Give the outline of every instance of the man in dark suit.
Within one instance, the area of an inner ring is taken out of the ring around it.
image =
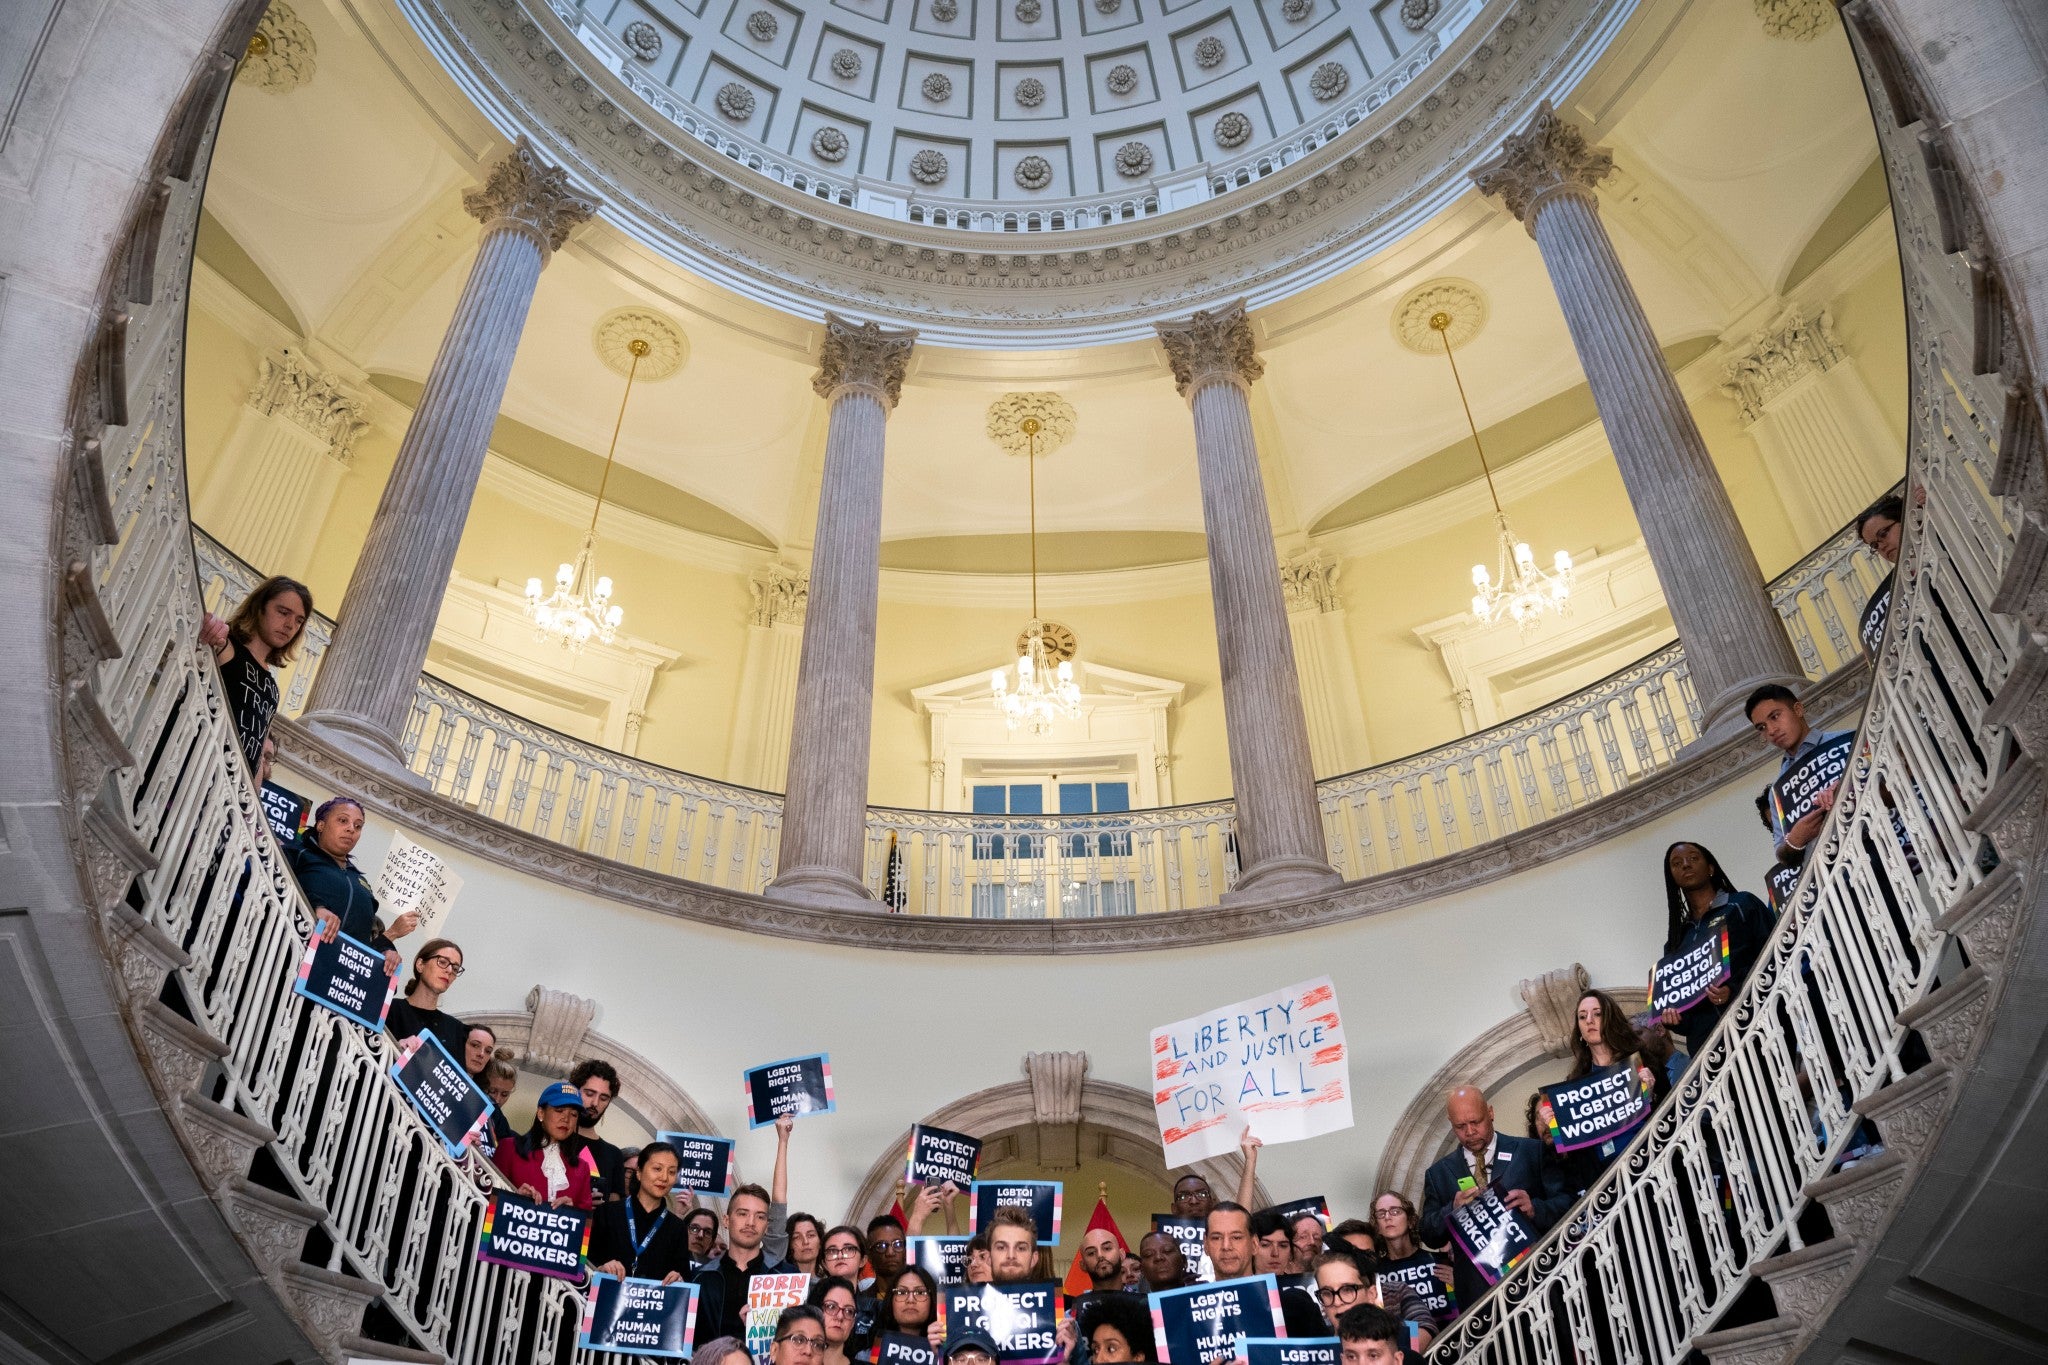
[[[1506,1186],[1502,1201],[1529,1221],[1539,1239],[1572,1206],[1572,1197],[1539,1141],[1496,1133],[1493,1110],[1480,1090],[1466,1085],[1453,1091],[1447,1100],[1447,1117],[1459,1145],[1456,1150],[1427,1168],[1421,1222],[1422,1238],[1433,1246],[1449,1241],[1448,1213],[1474,1200],[1493,1181]],[[1458,1310],[1467,1311],[1490,1286],[1455,1243],[1451,1244]]]

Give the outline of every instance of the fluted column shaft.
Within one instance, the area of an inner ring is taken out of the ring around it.
[[[544,165],[522,137],[514,152],[496,166],[485,188],[465,195],[465,208],[484,225],[476,258],[401,444],[343,599],[337,628],[314,682],[304,721],[341,747],[372,761],[404,767],[401,740],[525,321],[542,269],[573,227],[595,213],[596,202],[570,187],[562,170]]]
[[[1262,372],[1242,304],[1159,328],[1181,393],[1188,398],[1193,416],[1235,807],[1239,881],[1228,899],[1274,899],[1322,890],[1340,880],[1328,860],[1316,799],[1308,732],[1277,557],[1252,428],[1248,387]]]
[[[1706,445],[1600,218],[1593,186],[1613,170],[1608,150],[1588,147],[1576,128],[1558,118],[1546,102],[1526,129],[1508,139],[1500,155],[1472,173],[1482,191],[1499,197],[1526,225],[1544,260],[1679,636],[1709,738],[1746,727],[1742,702],[1757,687],[1770,681],[1798,687],[1805,681],[1785,629],[1771,604],[1755,558]]]
[[[851,324],[828,314],[826,344],[813,388],[829,401],[829,419],[794,707],[777,875],[766,891],[772,897],[808,905],[872,902],[862,875],[869,767],[886,429],[916,334]]]

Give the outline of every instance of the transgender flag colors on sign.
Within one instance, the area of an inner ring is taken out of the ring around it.
[[[1323,977],[1156,1029],[1151,1036],[1155,1109],[1169,1168],[1234,1151],[1247,1127],[1265,1143],[1294,1141],[1353,1126],[1343,1028],[1332,982]]]

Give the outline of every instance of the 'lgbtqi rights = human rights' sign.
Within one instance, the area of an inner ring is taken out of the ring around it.
[[[795,1117],[835,1111],[836,1103],[829,1053],[785,1059],[746,1070],[744,1076],[750,1128],[757,1128],[771,1124],[784,1115]]]
[[[1294,1141],[1350,1127],[1353,1120],[1342,1022],[1331,979],[1322,977],[1153,1030],[1151,1037],[1155,1111],[1169,1168],[1234,1151],[1247,1128],[1267,1144]]]

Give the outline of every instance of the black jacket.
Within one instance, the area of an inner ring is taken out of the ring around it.
[[[772,1261],[764,1252],[747,1270],[741,1271],[734,1265],[729,1252],[699,1270],[693,1280],[701,1288],[697,1318],[699,1336],[708,1341],[718,1336],[730,1336],[745,1340],[746,1284],[756,1275],[797,1273],[795,1266],[787,1261]],[[739,1286],[737,1295],[728,1295],[728,1267],[732,1267],[733,1283]]]
[[[1682,953],[1719,934],[1725,925],[1729,933],[1730,1005],[1770,939],[1776,917],[1764,902],[1750,893],[1737,891],[1688,925],[1676,944],[1667,946],[1665,956]],[[1702,999],[1682,1014],[1679,1028],[1689,1054],[1696,1055],[1727,1010]]]
[[[341,932],[383,951],[392,945],[375,927],[378,902],[367,879],[352,861],[338,862],[316,845],[314,827],[309,826],[281,851],[311,907],[329,909],[339,918]]]
[[[627,1202],[599,1202],[594,1209],[588,1260],[594,1268],[616,1259],[625,1267],[628,1277],[660,1281],[673,1271],[687,1280],[691,1278],[688,1238],[682,1219],[664,1209],[650,1215],[635,1197],[630,1211],[640,1238],[647,1239],[645,1249],[636,1256],[629,1233]]]

